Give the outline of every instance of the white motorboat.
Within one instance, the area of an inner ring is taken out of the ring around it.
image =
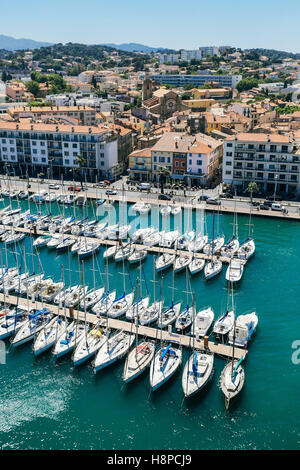
[[[24,320],[13,339],[12,344],[15,347],[30,341],[38,334],[40,330],[44,328],[48,322],[50,322],[52,318],[52,314],[45,307],[44,309],[35,311],[34,313],[29,313],[28,318]]]
[[[213,310],[209,306],[209,308],[199,311],[195,316],[194,322],[192,328],[192,334],[197,337],[196,338],[200,337],[201,338],[207,335],[208,331],[210,328],[214,320],[214,314]]]
[[[0,285],[0,291],[6,293],[4,294],[8,294],[12,291],[16,290],[16,288],[20,288],[19,287],[23,281],[29,277],[28,271],[27,273],[23,273],[14,277],[12,277],[8,276],[3,278],[3,280]]]
[[[164,328],[168,326],[170,324],[174,323],[178,316],[180,312],[181,306],[181,302],[178,303],[174,305],[174,302],[172,302],[169,308],[163,309],[158,319],[158,324],[157,324],[159,328]]]
[[[224,339],[229,333],[233,328],[235,319],[235,315],[233,310],[229,311],[227,310],[225,314],[220,317],[215,323],[213,329],[214,335],[218,338]]]
[[[44,201],[48,203],[52,203],[56,201],[57,199],[57,194],[53,193],[49,192],[51,193],[47,193],[44,197]]]
[[[107,344],[103,345],[99,350],[95,359],[94,364],[94,368],[95,372],[96,372],[110,365],[120,359],[127,354],[135,339],[135,335],[124,331],[120,331],[108,339]]]
[[[37,283],[39,283],[43,280],[44,276],[44,274],[40,274],[38,275],[34,275],[30,276],[21,282],[19,286],[18,284],[15,288],[16,293],[24,295],[25,294],[28,292],[30,292],[31,288]]]
[[[99,349],[106,343],[108,339],[106,331],[106,327],[103,326],[100,321],[100,323],[96,325],[93,329],[86,334],[84,334],[79,342],[76,347],[73,357],[73,362],[74,366],[78,366],[89,359],[96,354]]]
[[[177,257],[176,258],[173,265],[174,267],[174,272],[179,272],[187,268],[189,265],[191,261],[191,256],[187,255],[181,255]]]
[[[195,258],[193,257],[190,262],[189,265],[189,273],[193,275],[199,273],[204,268],[205,264],[205,259],[197,258]]]
[[[144,311],[148,308],[149,302],[149,297],[144,297],[146,298],[141,298],[137,301],[131,305],[131,306],[126,312],[126,318],[129,320],[131,320],[137,317],[138,316],[142,315]]]
[[[139,315],[139,323],[144,326],[148,325],[158,320],[160,312],[161,312],[162,308],[163,301],[156,301],[146,309],[140,314]]]
[[[235,283],[241,280],[244,270],[244,262],[242,259],[238,258],[231,258],[228,267],[226,271],[226,280],[230,282]]]
[[[171,214],[175,216],[181,214],[182,211],[181,206],[173,206],[171,209]]]
[[[66,322],[58,317],[54,318],[48,323],[45,326],[38,334],[34,342],[33,348],[33,352],[36,357],[41,354],[53,346],[56,342],[58,338],[66,327]]]
[[[132,251],[127,258],[128,262],[131,264],[137,263],[141,262],[146,259],[147,255],[147,250],[140,249],[136,249]]]
[[[99,316],[107,314],[108,311],[116,297],[116,291],[111,291],[113,292],[107,292],[107,293],[103,295],[102,299],[92,307],[92,312]]]
[[[147,203],[143,203],[140,208],[139,211],[141,215],[145,215],[148,214],[151,209],[151,204]]]
[[[220,259],[212,258],[211,260],[207,262],[204,268],[204,275],[206,280],[210,279],[214,277],[219,274],[222,270],[222,262]]]
[[[228,339],[229,344],[233,344],[234,341],[235,346],[242,347],[246,347],[248,343],[255,331],[258,323],[258,318],[255,311],[251,313],[243,315],[239,315],[236,320],[235,327],[229,332]]]
[[[222,391],[225,397],[225,405],[228,409],[231,400],[239,394],[243,387],[245,379],[245,373],[243,368],[241,364],[243,358],[240,360],[234,360],[229,362],[224,368],[221,374],[219,384]]]
[[[180,232],[178,230],[174,230],[174,231],[167,232],[163,232],[162,237],[161,235],[161,240],[159,244],[162,247],[171,248],[176,241],[180,236]]]
[[[189,397],[193,395],[205,386],[208,382],[212,378],[214,369],[213,367],[214,363],[214,355],[203,352],[197,351],[194,351],[185,365],[182,377],[182,386],[185,397]]]
[[[182,360],[182,354],[181,350],[169,344],[169,345],[160,349],[155,355],[152,361],[150,369],[150,385],[153,391],[157,389],[165,383],[169,379],[172,377],[181,364]]]
[[[156,270],[159,272],[172,266],[175,260],[175,254],[165,253],[164,253],[156,259]]]
[[[39,295],[40,299],[45,302],[52,302],[57,294],[62,290],[64,286],[63,282],[57,282],[59,283],[52,282],[52,283],[44,287],[40,290]]]
[[[187,330],[193,323],[194,318],[195,314],[195,308],[192,306],[190,307],[187,305],[184,311],[180,313],[176,320],[175,327],[177,331],[182,332]]]
[[[126,295],[124,291],[123,295],[116,299],[114,301],[109,309],[107,313],[107,316],[111,318],[117,318],[125,314],[126,312],[131,306],[133,302],[134,297],[134,293],[132,292]]]
[[[91,308],[102,299],[105,290],[102,286],[102,288],[97,289],[86,293],[85,298],[84,297],[80,299],[80,308],[84,308],[84,306],[87,310]]]
[[[227,257],[230,258],[234,256],[237,252],[239,249],[239,242],[236,236],[233,236],[226,244],[225,243],[221,249],[221,256]]]
[[[153,358],[155,350],[155,343],[151,341],[141,341],[128,355],[125,364],[123,375],[123,380],[127,383],[131,381],[145,371],[150,364]]]
[[[247,239],[242,242],[239,248],[238,253],[238,257],[241,259],[247,260],[254,255],[255,251],[255,244],[253,238],[249,237]]]
[[[29,193],[27,192],[29,191],[25,191],[23,190],[19,192],[18,198],[21,200],[28,198]]]
[[[211,255],[216,253],[220,251],[224,244],[224,237],[218,236],[211,241],[211,242],[206,244],[203,249],[204,254],[209,255]]]
[[[65,324],[66,328],[65,329],[58,338],[55,344],[53,351],[55,358],[58,358],[70,352],[74,349],[75,345],[79,344],[85,334],[85,328],[83,324],[79,324],[74,321],[68,325]]]

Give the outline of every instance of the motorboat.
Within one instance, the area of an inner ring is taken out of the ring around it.
[[[171,209],[171,214],[174,216],[181,214],[182,210],[181,206],[173,206]]]
[[[182,379],[182,386],[185,397],[189,397],[193,395],[204,387],[208,382],[212,378],[214,370],[213,366],[214,364],[214,354],[209,353],[195,350],[191,355],[186,364],[184,368]]]
[[[126,383],[130,382],[146,370],[146,369],[150,364],[153,358],[155,350],[155,343],[151,341],[141,341],[128,355],[125,364],[123,375],[123,381]]]
[[[109,309],[107,313],[107,316],[111,318],[116,318],[120,317],[126,313],[126,312],[131,306],[133,302],[134,297],[134,293],[132,292],[126,295],[125,291],[121,296],[114,300]]]
[[[171,207],[170,206],[166,204],[166,206],[165,204],[162,208],[161,206],[160,212],[162,216],[166,216],[170,215],[171,211]]]
[[[150,368],[150,384],[152,391],[156,390],[164,384],[168,380],[173,376],[176,371],[180,366],[182,361],[182,353],[180,349],[168,344],[168,345],[158,350],[153,359]]]
[[[229,333],[233,328],[235,319],[235,315],[233,310],[229,311],[227,310],[225,314],[220,316],[219,318],[215,323],[213,329],[214,335],[218,338],[223,340]]]
[[[228,267],[226,271],[226,280],[230,282],[235,283],[241,280],[244,270],[244,262],[242,259],[238,258],[231,258]]]
[[[185,233],[180,237],[177,239],[176,244],[176,248],[179,250],[183,250],[187,249],[189,245],[195,238],[195,233],[194,231],[190,231]]]
[[[163,233],[159,245],[162,247],[171,248],[176,241],[180,236],[180,232],[177,230],[173,230],[175,231],[165,232]]]
[[[159,272],[168,268],[172,266],[174,263],[176,256],[175,254],[165,253],[161,254],[156,260],[156,268],[157,272]]]
[[[180,312],[181,306],[181,302],[180,302],[176,304],[175,305],[173,301],[169,307],[162,310],[159,316],[157,326],[158,324],[158,328],[164,328],[173,323],[174,323],[178,316]]]
[[[258,318],[255,311],[244,315],[239,315],[236,320],[235,327],[229,332],[228,339],[229,344],[234,344],[239,347],[246,347],[248,343],[255,331],[258,323]]]
[[[192,328],[192,333],[197,339],[198,337],[202,338],[207,335],[208,331],[213,323],[214,319],[214,313],[211,307],[205,309],[198,312],[195,316],[194,322]]]
[[[57,294],[62,290],[64,286],[63,282],[59,282],[57,283],[53,282],[47,286],[44,287],[40,290],[39,295],[40,299],[45,302],[52,302]]]
[[[249,237],[241,243],[238,252],[238,257],[241,259],[247,260],[254,255],[255,251],[255,244],[253,238]]]
[[[205,259],[204,259],[193,257],[190,262],[189,265],[189,273],[193,275],[199,273],[204,268],[205,264]]]
[[[135,335],[128,332],[120,331],[119,332],[110,337],[105,345],[102,345],[98,352],[94,362],[94,371],[96,372],[110,365],[120,359],[127,354],[135,339]]]

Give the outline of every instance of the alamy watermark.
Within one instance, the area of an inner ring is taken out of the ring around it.
[[[292,354],[292,358],[291,359],[293,364],[296,365],[300,364],[300,340],[295,340],[294,342],[293,340],[292,346],[291,346],[294,351]]]
[[[0,340],[0,365],[6,364],[6,346],[5,342]]]

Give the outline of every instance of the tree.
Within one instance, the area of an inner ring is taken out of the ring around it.
[[[6,71],[3,71],[2,73],[1,80],[5,83],[7,80],[7,75]]]
[[[236,87],[239,93],[240,92],[249,90],[258,86],[258,80],[253,78],[245,78],[238,82],[238,83]]]
[[[164,194],[164,184],[166,183],[167,177],[169,177],[171,173],[170,172],[166,167],[164,167],[160,166],[157,171],[158,175],[159,175],[159,179],[160,189],[161,193]]]
[[[80,174],[79,174],[81,186],[82,189],[83,187],[83,180],[82,169],[86,161],[86,160],[83,156],[79,155],[77,157],[77,162],[79,166],[79,170]]]
[[[250,182],[247,187],[245,192],[250,193],[250,197],[251,203],[252,205],[253,199],[253,194],[259,193],[258,192],[258,188],[257,183],[253,182]]]
[[[26,84],[26,88],[28,92],[32,93],[35,97],[38,95],[39,91],[39,83],[35,81],[28,81]]]

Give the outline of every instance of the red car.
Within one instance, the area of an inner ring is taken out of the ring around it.
[[[69,188],[68,186],[68,191],[81,191],[81,188],[79,187],[74,186],[70,186]]]

